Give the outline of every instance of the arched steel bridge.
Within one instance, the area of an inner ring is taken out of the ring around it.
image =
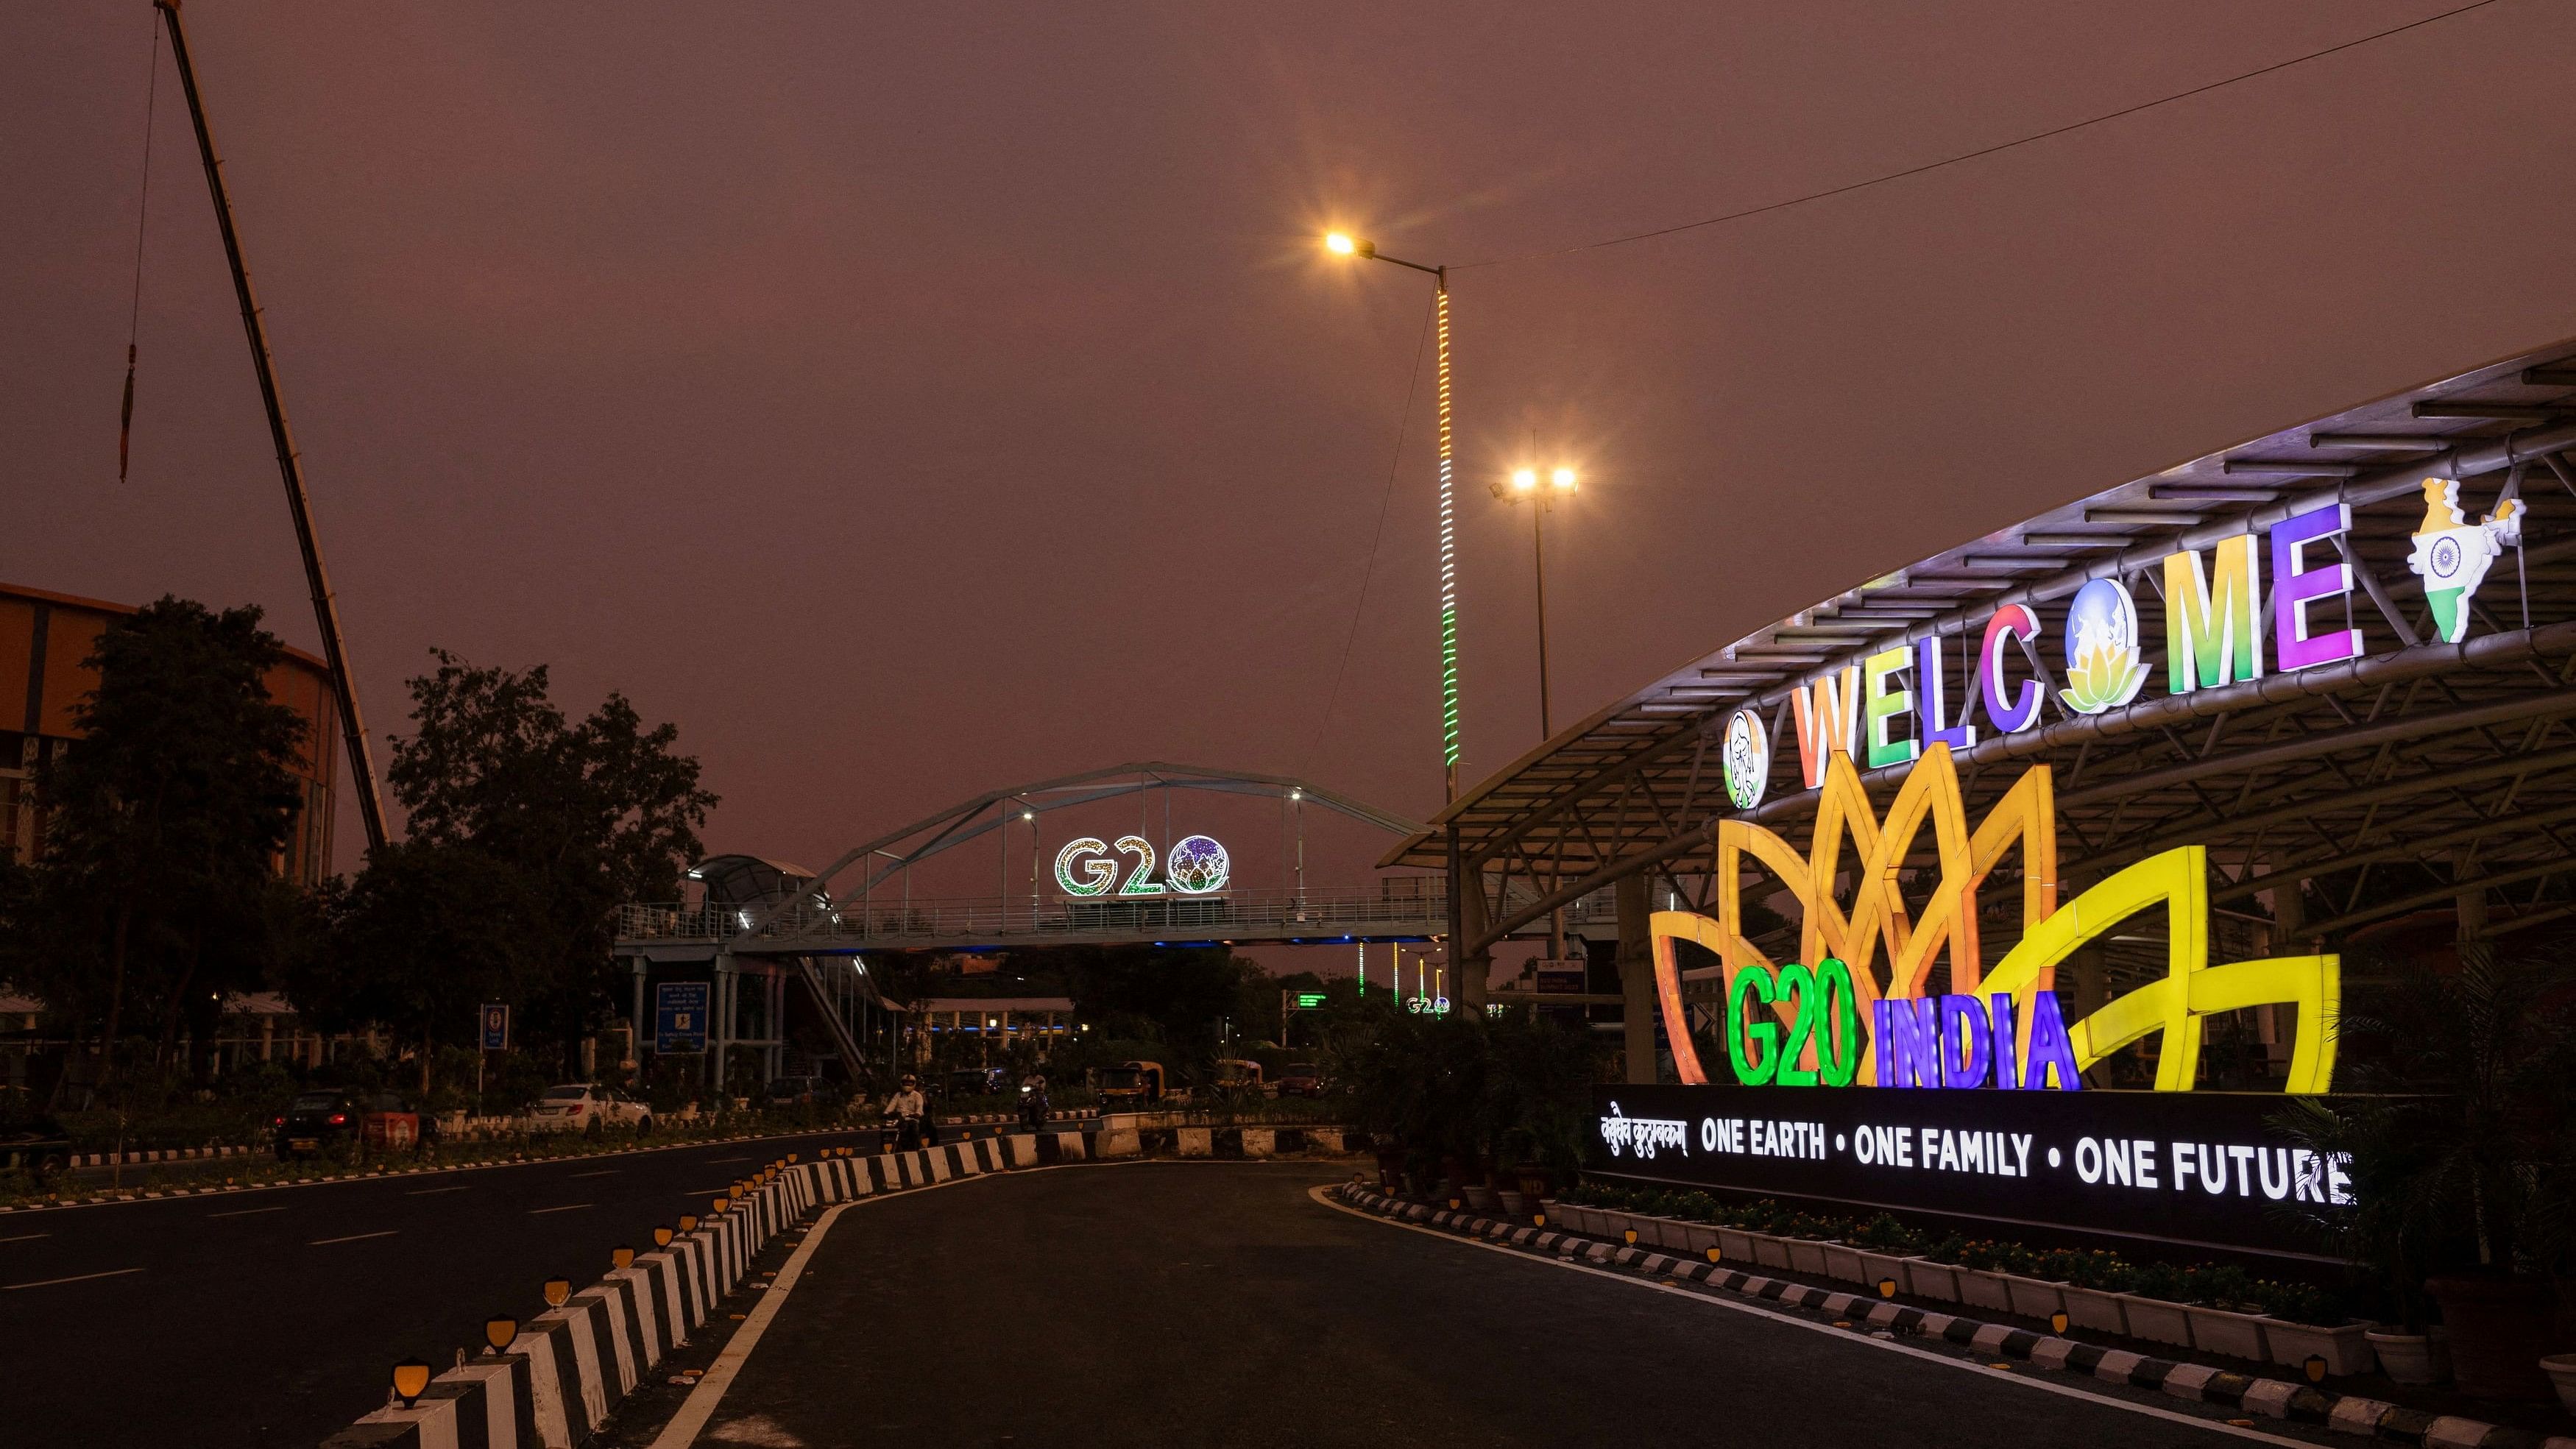
[[[1417,941],[1445,931],[1447,908],[1438,876],[1400,876],[1373,882],[1367,889],[1229,888],[1220,893],[1066,899],[1030,854],[1027,875],[1013,880],[1010,835],[1051,813],[1126,798],[1139,799],[1141,831],[1154,829],[1152,802],[1162,796],[1166,837],[1170,792],[1189,791],[1277,799],[1292,816],[1308,803],[1399,837],[1419,834],[1427,826],[1300,779],[1263,773],[1143,761],[988,791],[850,848],[818,873],[774,864],[759,891],[711,890],[695,905],[630,905],[621,912],[618,949],[631,955],[664,955],[718,946],[729,952],[770,956],[828,956],[879,950],[953,949],[1123,942],[1270,942]],[[921,863],[979,841],[990,841],[1000,866],[994,895],[934,898],[914,895],[911,878]]]

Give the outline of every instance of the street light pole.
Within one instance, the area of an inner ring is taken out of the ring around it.
[[[1431,275],[1435,281],[1436,403],[1438,446],[1438,525],[1441,668],[1441,712],[1444,803],[1454,803],[1457,799],[1460,723],[1456,582],[1450,309],[1445,267],[1420,264],[1382,254],[1372,242],[1336,232],[1324,238],[1328,252],[1390,263]]]
[[[1555,498],[1570,495],[1579,488],[1579,476],[1573,468],[1561,466],[1552,470],[1547,491],[1542,494],[1536,469],[1524,467],[1512,473],[1508,492],[1502,484],[1493,485],[1496,496],[1515,502],[1528,502],[1532,511],[1537,614],[1537,645],[1539,696],[1543,742],[1552,737],[1544,582],[1543,516]]]

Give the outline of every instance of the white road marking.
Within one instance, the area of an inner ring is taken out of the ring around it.
[[[262,1214],[288,1210],[289,1204],[269,1207],[221,1212],[207,1215],[210,1220],[238,1216]]]
[[[407,1191],[404,1195],[414,1196],[425,1195],[435,1195],[472,1190],[469,1186],[455,1186]]]
[[[618,1175],[618,1171],[613,1169],[603,1169],[589,1172],[570,1174],[569,1178],[581,1178],[611,1175]]]
[[[716,1165],[745,1162],[754,1160],[748,1156],[720,1159],[709,1159],[709,1165]]]
[[[0,1291],[12,1291],[140,1273],[144,1270],[140,1267],[85,1274],[55,1279],[0,1285]]]
[[[51,1233],[34,1233],[4,1238],[0,1238],[0,1243],[27,1241],[49,1237]]]
[[[528,1215],[542,1215],[567,1211],[588,1209],[594,1205],[585,1203],[531,1210]]]
[[[2292,1439],[2091,1392],[2022,1373],[1998,1375],[1981,1359],[1968,1361],[1893,1341],[1871,1337],[1737,1301],[1717,1293],[1701,1293],[1598,1268],[1576,1261],[1550,1259],[1412,1223],[1387,1219],[1331,1199],[1329,1185],[1308,1190],[1313,1201],[1363,1220],[1394,1226],[1450,1242],[1498,1253],[1533,1265],[1588,1274],[1795,1327],[1870,1349],[1889,1351],[2029,1388],[2254,1441],[2310,1449],[2310,1441]]]
[[[311,1241],[307,1246],[321,1246],[383,1237],[396,1235],[400,1230],[384,1230],[384,1231]]]

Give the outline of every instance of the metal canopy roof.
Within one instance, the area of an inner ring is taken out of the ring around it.
[[[1981,813],[2028,763],[2054,763],[2069,877],[2097,874],[2169,843],[2202,842],[2233,881],[2262,867],[2306,873],[2308,930],[2345,930],[2452,897],[2482,881],[2504,891],[2495,919],[2531,922],[2576,907],[2551,904],[2576,859],[2560,828],[2576,829],[2576,738],[2559,723],[2576,705],[2576,470],[2559,453],[2576,445],[2576,339],[2498,361],[2223,450],[2086,498],[1865,583],[1724,646],[1591,715],[1482,783],[1384,857],[1382,865],[1442,867],[1454,826],[1464,869],[1488,883],[1487,928],[1470,930],[1470,951],[1618,877],[1651,870],[1688,895],[1687,861],[1729,809],[1716,744],[1730,714],[1748,707],[1772,727],[1772,792],[1750,816],[1774,824],[1808,816],[1787,709],[1791,690],[1871,653],[1938,635],[1954,667],[1999,607],[2021,602],[2038,612],[2053,656],[2070,596],[2091,578],[2121,577],[2150,612],[2168,553],[2207,547],[2339,500],[2353,508],[2354,625],[2365,632],[2362,659],[2183,695],[2162,692],[2162,643],[2141,638],[2158,683],[2127,707],[2085,717],[2049,705],[2043,725],[2009,736],[1986,732],[1959,760],[1971,810]],[[2461,504],[2487,510],[2510,472],[2529,504],[2520,559],[2497,559],[2464,643],[2430,643],[2421,583],[2406,565],[2427,476],[2469,479]],[[1862,775],[1878,785],[1902,772],[1892,767]]]

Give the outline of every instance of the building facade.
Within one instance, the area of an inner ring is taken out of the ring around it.
[[[96,673],[85,664],[110,620],[136,612],[135,607],[0,583],[0,848],[19,861],[31,859],[42,847],[44,820],[33,794],[33,778],[41,763],[78,734],[73,712],[96,683]],[[294,767],[305,796],[288,844],[277,863],[279,874],[298,883],[315,884],[329,873],[338,759],[336,705],[326,664],[317,657],[292,648],[265,681],[270,697],[293,708],[308,726],[303,757]]]

